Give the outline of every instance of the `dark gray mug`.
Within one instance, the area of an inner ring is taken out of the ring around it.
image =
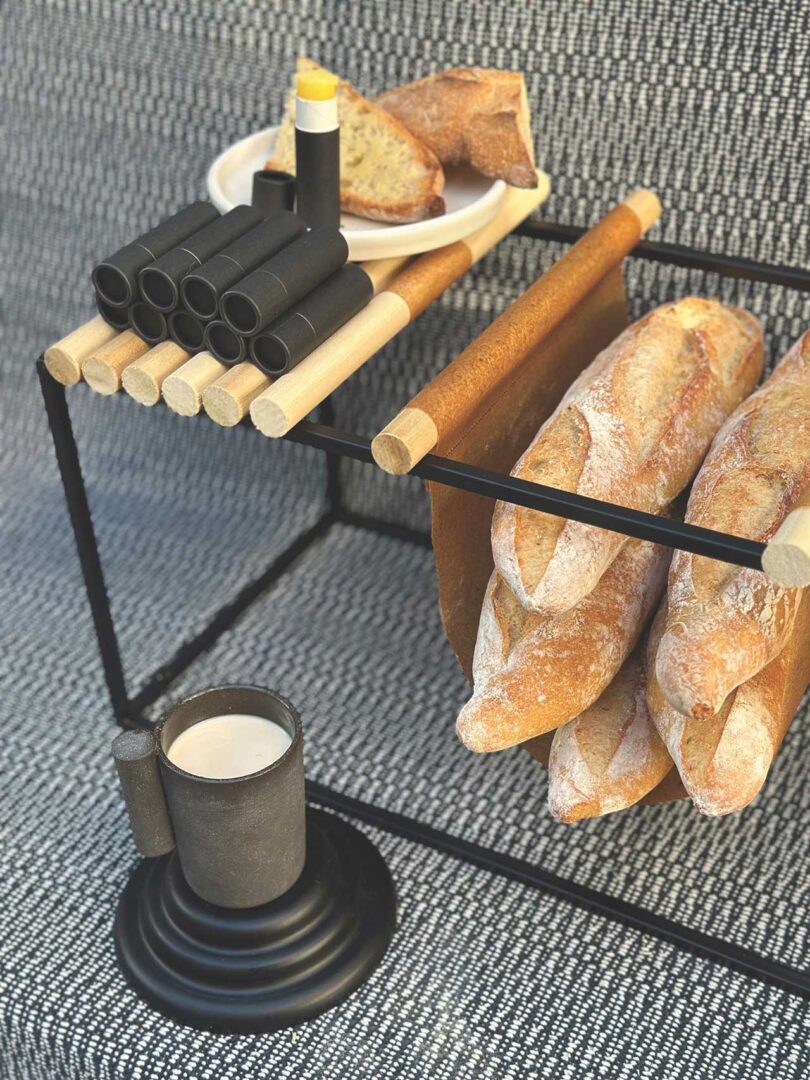
[[[136,841],[142,855],[162,854],[176,846],[183,873],[193,890],[210,903],[229,908],[246,908],[265,904],[286,892],[300,876],[305,860],[305,809],[302,729],[299,716],[290,703],[271,691],[252,686],[236,685],[207,689],[183,700],[170,709],[152,735],[146,732],[125,732],[114,741],[113,750]],[[262,717],[277,722],[291,738],[291,744],[281,757],[260,771],[230,779],[214,779],[186,772],[170,761],[167,755],[174,740],[195,723],[214,716],[239,713]]]

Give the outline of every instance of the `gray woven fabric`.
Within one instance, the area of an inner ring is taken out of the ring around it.
[[[2,380],[0,648],[4,932],[0,940],[0,1075],[11,1080],[100,1077],[467,1077],[802,1077],[809,1071],[806,1003],[423,849],[380,835],[402,895],[401,930],[386,965],[362,995],[298,1032],[260,1039],[211,1038],[164,1021],[126,991],[112,961],[109,934],[115,898],[134,859],[106,755],[112,728],[88,610],[29,363],[38,351],[91,313],[88,273],[94,261],[203,190],[204,169],[225,144],[273,120],[297,51],[310,52],[371,92],[453,62],[510,65],[526,71],[536,122],[539,162],[553,177],[554,193],[543,212],[552,220],[586,224],[637,183],[658,188],[668,209],[657,237],[794,265],[808,263],[806,3],[653,2],[464,3],[173,1],[163,4],[19,0],[0,7],[0,373]],[[545,814],[543,774],[519,753],[475,760],[455,744],[450,727],[465,688],[440,635],[428,553],[349,529],[335,529],[188,675],[187,684],[254,676],[286,691],[305,710],[309,771],[318,779],[531,860],[791,963],[807,962],[806,786],[807,724],[795,725],[765,793],[755,807],[729,822],[701,822],[685,806],[633,813],[568,831]],[[79,391],[71,396],[131,689],[319,515],[324,505],[324,462],[312,452],[114,402]],[[563,250],[510,239],[335,396],[338,424],[371,434]],[[721,295],[766,317],[772,358],[810,322],[810,303],[793,292],[731,283],[631,261],[626,272],[632,315],[691,290]],[[344,462],[341,471],[348,508],[424,529],[428,510],[420,486]]]

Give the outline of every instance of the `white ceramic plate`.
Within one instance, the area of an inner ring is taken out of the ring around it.
[[[487,224],[494,216],[506,190],[506,184],[500,180],[494,181],[468,169],[447,169],[444,193],[447,212],[442,216],[419,222],[401,225],[391,225],[342,214],[341,225],[349,244],[351,261],[356,261],[418,254],[459,240]],[[264,166],[271,153],[277,127],[270,127],[239,141],[228,148],[214,161],[207,174],[207,188],[212,202],[223,213],[242,203],[250,203],[253,173]]]

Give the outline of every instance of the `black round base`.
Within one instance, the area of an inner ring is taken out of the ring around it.
[[[119,960],[128,980],[140,995],[163,1013],[191,1026],[219,1032],[259,1033],[276,1030],[319,1015],[340,1002],[365,981],[381,961],[395,927],[396,899],[392,878],[380,853],[361,832],[334,815],[307,809],[307,859],[301,877],[287,893],[268,904],[250,909],[230,909],[214,906],[198,897],[184,879],[176,853],[138,864],[121,896],[113,931]]]

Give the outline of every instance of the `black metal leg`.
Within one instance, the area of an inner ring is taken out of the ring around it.
[[[105,676],[116,721],[123,726],[129,726],[133,723],[121,660],[89,506],[64,388],[51,377],[41,357],[37,360],[37,370],[78,553],[99,647]]]

